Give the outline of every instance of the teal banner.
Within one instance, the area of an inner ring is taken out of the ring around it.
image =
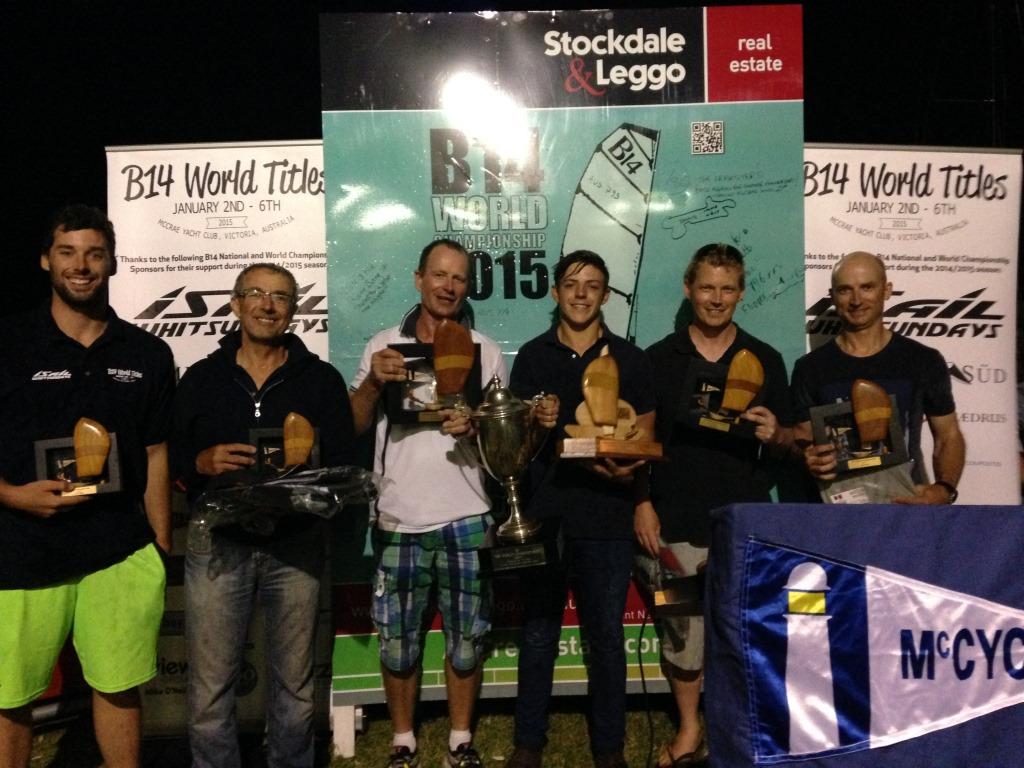
[[[674,329],[682,305],[682,271],[695,250],[710,241],[734,244],[747,259],[747,290],[736,317],[739,323],[780,350],[789,364],[803,351],[802,76],[800,9],[796,5],[638,11],[367,16],[331,15],[321,18],[324,94],[323,117],[331,361],[350,378],[369,336],[396,323],[417,300],[412,275],[422,246],[442,236],[462,242],[472,255],[471,305],[477,328],[497,341],[508,356],[552,322],[551,275],[561,254],[580,248],[596,251],[609,263],[613,294],[604,311],[609,328],[645,347]],[[439,59],[437,49],[476,51],[471,58]],[[358,76],[350,69],[353,49],[366,53]]]
[[[741,325],[779,350],[789,365],[804,351],[802,27],[799,5],[683,9],[429,14],[339,14],[320,17],[330,360],[350,381],[369,337],[396,324],[418,300],[413,278],[422,247],[441,237],[462,242],[472,257],[468,303],[477,329],[497,341],[508,357],[552,324],[555,306],[550,296],[554,268],[562,254],[581,248],[598,252],[609,264],[612,293],[603,315],[611,330],[647,347],[683,321],[683,270],[697,248],[714,241],[733,244],[746,258],[746,291],[736,316]],[[338,713],[358,702],[380,701],[376,642],[366,617],[369,588],[357,572],[366,561],[361,530],[336,538],[335,579],[351,583],[335,586],[334,704]],[[481,695],[509,695],[515,690],[515,621],[496,628]],[[571,657],[575,629],[569,625],[562,636],[567,649],[555,692],[582,691],[583,672]],[[440,691],[438,638],[428,639],[424,693]],[[639,678],[640,667],[632,662],[637,647],[653,663],[658,649],[643,646],[638,628],[629,626],[630,681]]]

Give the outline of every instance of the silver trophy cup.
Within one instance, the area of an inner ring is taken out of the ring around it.
[[[498,528],[497,536],[501,541],[523,543],[530,540],[540,528],[540,523],[523,519],[518,485],[547,432],[535,422],[532,416],[532,405],[517,398],[507,389],[501,386],[500,378],[495,376],[490,383],[483,403],[471,416],[477,431],[477,442],[482,461],[487,472],[504,487],[510,512],[509,519]]]

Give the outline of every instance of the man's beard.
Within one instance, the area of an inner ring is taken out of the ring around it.
[[[65,304],[73,308],[85,311],[105,308],[107,303],[107,292],[105,284],[98,286],[87,296],[77,295],[71,292],[63,281],[53,280],[52,287]]]

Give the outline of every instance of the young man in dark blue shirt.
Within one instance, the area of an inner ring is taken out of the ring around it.
[[[624,766],[626,664],[624,648],[623,613],[633,565],[633,473],[643,462],[618,463],[611,460],[559,460],[553,449],[566,424],[575,423],[575,411],[583,399],[581,380],[586,367],[600,355],[609,354],[616,360],[620,374],[620,397],[631,404],[638,414],[637,426],[653,436],[654,404],[650,366],[642,350],[611,333],[601,321],[601,309],[609,296],[608,269],[599,255],[588,251],[576,251],[565,256],[555,269],[552,295],[558,306],[558,322],[548,331],[527,343],[519,350],[510,378],[510,389],[523,400],[542,392],[558,397],[558,418],[555,431],[531,468],[531,498],[526,514],[539,518],[558,517],[565,540],[565,567],[522,575],[521,586],[525,604],[522,648],[519,659],[514,751],[509,768],[539,767],[548,727],[548,707],[567,591],[572,586],[585,639],[589,646],[590,741],[596,767],[605,768]]]

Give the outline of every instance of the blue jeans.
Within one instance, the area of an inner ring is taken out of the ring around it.
[[[325,553],[323,528],[316,526],[288,542],[288,547],[269,551],[257,546],[228,541],[214,533],[213,537],[196,535],[190,526],[185,572],[186,620],[189,666],[188,702],[190,743],[194,768],[241,768],[235,706],[235,686],[242,668],[244,644],[255,599],[259,600],[265,620],[267,675],[267,763],[270,768],[314,765],[313,695],[314,691],[312,666],[315,622]]]
[[[524,621],[518,669],[518,687],[515,717],[515,744],[538,751],[544,747],[549,724],[548,708],[568,586],[572,587],[578,610],[589,680],[588,719],[591,749],[594,754],[621,752],[624,746],[625,720],[626,662],[624,644],[623,617],[634,557],[633,541],[568,539],[565,543],[565,570],[554,569],[522,574],[520,586],[524,602]]]

